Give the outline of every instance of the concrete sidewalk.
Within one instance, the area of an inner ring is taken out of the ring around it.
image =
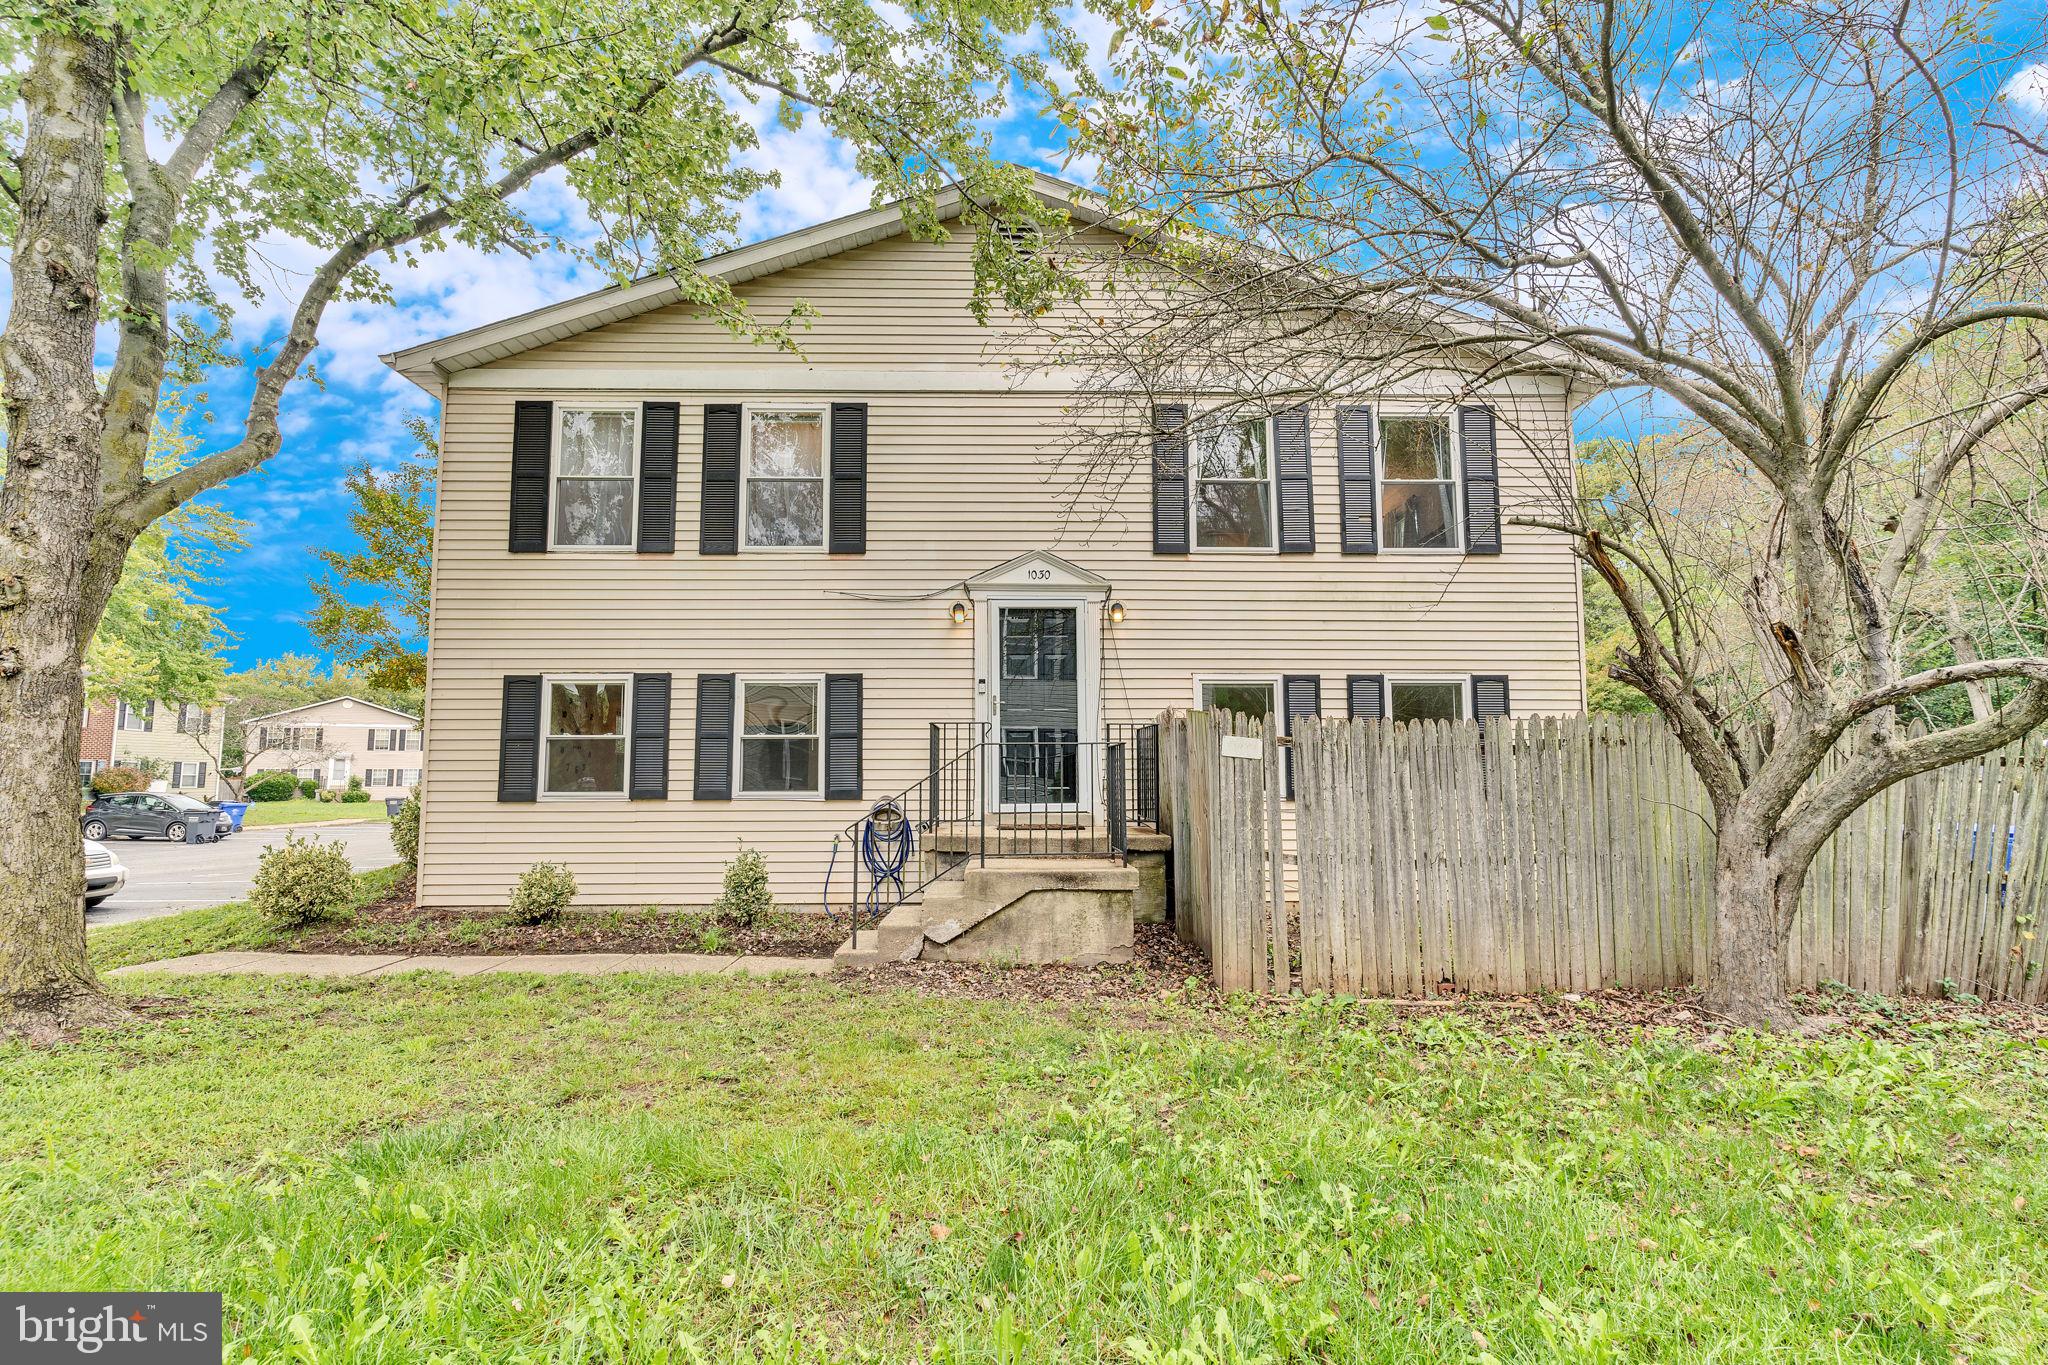
[[[389,976],[407,972],[434,971],[465,977],[484,974],[531,973],[548,975],[638,973],[765,976],[780,974],[825,975],[833,969],[832,959],[742,955],[587,953],[451,956],[382,954],[316,954],[226,951],[205,953],[128,966],[109,973],[114,976],[145,973],[184,975],[223,973],[308,976],[330,978]]]

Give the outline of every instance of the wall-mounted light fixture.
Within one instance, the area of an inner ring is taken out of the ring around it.
[[[949,612],[951,621],[956,625],[966,624],[969,608],[965,602],[956,600],[950,605]]]
[[[1126,614],[1125,605],[1120,601],[1114,601],[1109,604],[1107,615],[1111,624],[1121,624],[1125,620]]]

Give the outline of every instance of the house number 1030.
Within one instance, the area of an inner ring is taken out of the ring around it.
[[[1027,577],[1030,581],[1041,582],[1050,581],[1052,577],[1052,571],[1048,568],[1029,568],[1027,572]]]

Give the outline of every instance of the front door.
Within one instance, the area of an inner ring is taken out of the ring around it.
[[[994,777],[998,809],[1077,808],[1083,799],[1080,612],[1077,606],[1059,605],[997,606],[995,654],[997,688],[994,726],[998,757]]]

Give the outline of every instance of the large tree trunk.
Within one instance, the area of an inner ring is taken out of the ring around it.
[[[8,424],[8,468],[0,492],[0,1030],[56,1037],[82,1024],[113,1021],[126,1013],[102,995],[87,959],[76,777],[84,696],[82,669],[85,646],[112,578],[91,550],[100,496],[101,403],[93,367],[104,190],[104,142],[115,69],[112,48],[102,37],[52,27],[41,34],[23,92],[27,121],[21,180],[20,228],[12,260],[13,299],[0,359]]]
[[[1790,1028],[1798,1021],[1789,999],[1785,953],[1787,935],[1803,882],[1803,869],[1788,868],[1774,852],[1771,833],[1757,830],[1747,819],[1723,820],[1718,839],[1710,963],[1702,1002],[1709,1011],[1741,1026],[1775,1030]]]

